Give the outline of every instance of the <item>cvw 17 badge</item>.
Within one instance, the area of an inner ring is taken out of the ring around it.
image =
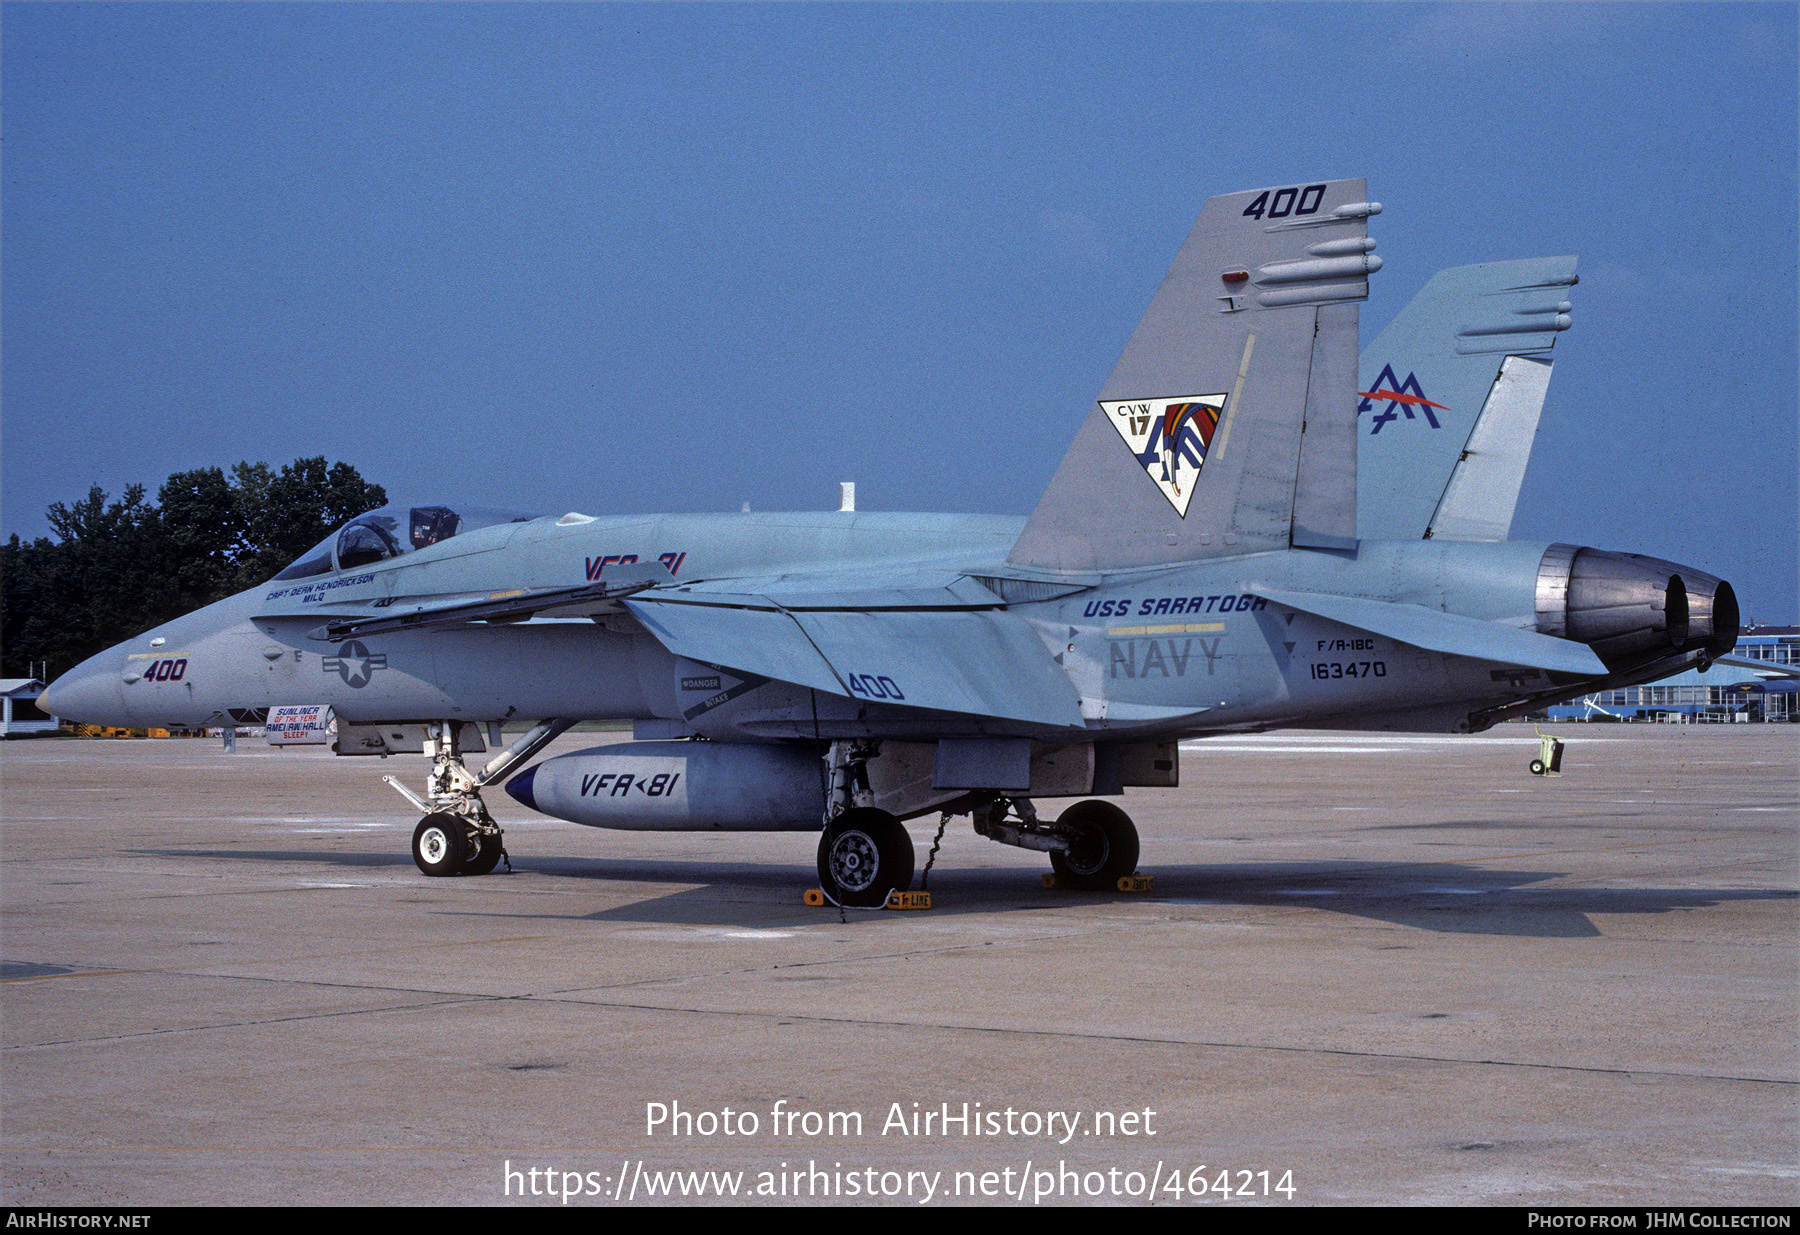
[[[1181,517],[1185,517],[1198,475],[1211,445],[1227,397],[1226,393],[1100,402],[1100,407],[1145,471]]]

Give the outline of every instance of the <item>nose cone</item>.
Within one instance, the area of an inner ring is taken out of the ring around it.
[[[63,720],[86,724],[122,727],[130,727],[123,700],[122,653],[116,649],[89,659],[53,681],[38,699],[38,707]]]
[[[517,801],[532,810],[537,810],[533,789],[533,783],[538,767],[535,765],[519,775],[510,779],[504,786],[506,792]]]

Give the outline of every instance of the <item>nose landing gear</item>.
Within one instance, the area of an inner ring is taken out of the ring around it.
[[[454,720],[430,725],[424,751],[432,760],[425,799],[418,796],[392,776],[382,778],[425,814],[412,835],[412,855],[417,866],[426,876],[486,875],[503,859],[512,870],[501,829],[481,801],[482,788],[506,776],[533,757],[575,722],[567,720],[544,720],[495,757],[477,775],[468,772],[457,740],[458,724]]]
[[[507,857],[500,828],[489,819],[489,830],[485,830],[457,815],[447,812],[433,812],[426,815],[416,827],[412,841],[412,853],[415,863],[425,875],[437,877],[464,875],[477,876],[489,873],[501,859]]]

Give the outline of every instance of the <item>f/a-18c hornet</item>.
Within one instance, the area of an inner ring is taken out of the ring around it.
[[[109,725],[219,725],[259,721],[272,704],[327,704],[336,711],[338,754],[425,753],[431,762],[424,796],[393,782],[422,811],[412,855],[426,875],[484,875],[505,853],[482,792],[499,782],[523,806],[574,823],[617,829],[821,830],[817,873],[833,901],[869,907],[912,881],[915,853],[902,821],[932,812],[969,815],[980,836],[1045,853],[1065,887],[1107,888],[1136,868],[1140,839],[1115,797],[1127,786],[1174,786],[1182,738],[1300,726],[1473,733],[1551,703],[1703,667],[1732,648],[1740,619],[1731,586],[1706,572],[1626,552],[1506,540],[1548,373],[1547,348],[1567,325],[1573,258],[1490,264],[1441,273],[1358,365],[1358,307],[1377,268],[1362,179],[1283,185],[1210,199],[1030,518],[846,512],[536,518],[454,504],[383,508],[356,518],[267,583],[140,635],[58,678],[41,703],[63,718]],[[632,720],[635,740],[531,762],[558,735],[580,720]],[[510,722],[536,724],[484,765],[465,764]],[[1050,819],[1034,798],[1088,797]],[[1369,466],[1359,514],[1358,441]]]

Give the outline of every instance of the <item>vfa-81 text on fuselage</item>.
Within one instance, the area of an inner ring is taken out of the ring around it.
[[[1209,200],[1031,518],[859,513],[527,517],[455,506],[393,507],[359,517],[271,581],[95,656],[53,684],[42,704],[64,718],[111,725],[219,725],[259,718],[274,704],[330,704],[339,754],[425,752],[431,764],[413,847],[427,875],[485,873],[504,851],[481,792],[498,781],[524,806],[578,824],[627,829],[821,830],[818,875],[835,901],[874,906],[911,881],[914,855],[902,820],[937,811],[970,815],[982,836],[1045,852],[1067,886],[1106,887],[1135,869],[1139,841],[1129,817],[1103,798],[1131,786],[1174,785],[1181,738],[1300,725],[1470,733],[1550,703],[1703,666],[1732,647],[1739,619],[1730,586],[1701,571],[1624,553],[1506,539],[1557,332],[1567,325],[1574,259],[1538,259],[1444,272],[1358,366],[1358,311],[1375,259],[1364,182],[1350,179],[1237,193]],[[579,720],[633,720],[636,740],[528,763],[558,734]],[[537,724],[478,769],[463,760],[519,719]],[[1089,797],[1052,819],[1036,813],[1035,797]],[[1367,456],[1359,527],[1358,444]]]

